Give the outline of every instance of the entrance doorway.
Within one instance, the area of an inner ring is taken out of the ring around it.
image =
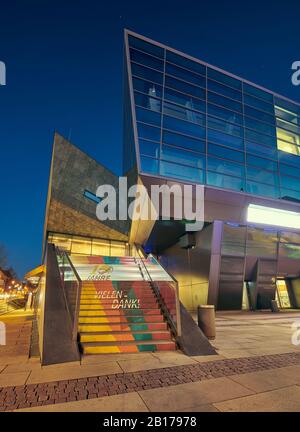
[[[291,304],[287,287],[286,282],[284,279],[277,279],[276,282],[276,300],[279,305],[279,307],[283,309],[290,308],[291,308]]]

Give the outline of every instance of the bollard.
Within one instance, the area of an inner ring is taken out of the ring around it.
[[[201,305],[199,306],[198,307],[198,325],[208,339],[215,339],[216,335],[215,320],[215,310],[214,305]]]

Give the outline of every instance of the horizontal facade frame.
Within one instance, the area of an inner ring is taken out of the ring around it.
[[[299,107],[300,109],[300,103],[294,101],[282,95],[263,87],[243,78],[212,65],[204,61],[175,49],[165,45],[146,37],[125,28],[125,34],[130,35],[137,38],[156,46],[174,53],[180,56],[197,63],[210,68],[230,77],[247,84],[272,95],[276,97]],[[252,94],[249,96],[253,96]]]
[[[269,111],[266,111],[259,107],[254,107],[245,102],[241,100],[234,99],[226,95],[222,94],[203,86],[196,84],[190,81],[187,81],[180,77],[166,73],[165,74],[160,70],[155,69],[143,64],[134,61],[130,61],[134,64],[136,64],[139,66],[144,67],[155,72],[161,73],[161,74],[166,76],[181,81],[186,84],[191,85],[204,90],[223,97],[235,102],[239,102],[240,104],[267,114],[270,116],[272,116]],[[158,85],[162,86],[162,83],[154,81],[146,80],[148,79],[133,73],[132,72],[132,76],[141,79],[154,83],[156,82]],[[238,91],[238,90],[218,81],[211,79],[211,81],[229,88],[233,90]],[[246,94],[249,96],[262,102],[267,103],[265,100],[257,98],[251,94]],[[193,94],[185,93],[179,90],[175,89],[175,90],[180,92],[200,99],[199,97]],[[166,85],[167,88],[173,89],[173,88]],[[269,104],[274,107],[275,111],[275,106],[270,103]],[[237,113],[241,113],[238,110]],[[250,117],[254,119],[256,117]],[[243,93],[241,91],[241,96]],[[275,112],[274,117],[275,119]],[[251,116],[246,116],[249,117]],[[266,123],[268,122],[263,122]]]

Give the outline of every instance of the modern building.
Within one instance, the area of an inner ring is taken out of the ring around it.
[[[44,363],[76,358],[78,340],[83,353],[126,352],[174,348],[170,336],[187,352],[198,344],[192,335],[201,339],[201,352],[212,352],[211,348],[198,331],[187,311],[195,311],[199,304],[212,304],[217,310],[270,309],[273,300],[277,300],[280,308],[300,308],[300,104],[199,60],[132,32],[125,31],[124,90],[124,138],[123,142],[124,172],[129,186],[136,183],[145,187],[149,194],[146,203],[151,205],[150,192],[153,185],[178,185],[184,201],[185,185],[193,185],[194,201],[196,185],[204,185],[204,225],[201,230],[186,232],[186,220],[176,218],[174,212],[167,221],[161,207],[157,220],[116,220],[98,221],[95,208],[101,200],[96,193],[98,186],[108,183],[118,188],[118,177],[59,135],[55,134],[46,213],[44,239],[44,266],[40,285],[44,304],[38,306],[39,350],[46,353]],[[127,310],[129,302],[121,297],[124,293],[142,304],[135,318]],[[113,300],[119,298],[122,312],[112,313]],[[65,326],[66,308],[71,318],[72,336]],[[157,317],[157,308],[162,311],[167,327]],[[100,292],[102,305],[90,297]],[[66,294],[58,290],[58,279],[62,281]],[[57,346],[56,335],[59,330],[61,343]],[[61,360],[62,346],[65,354]]]
[[[126,69],[125,74],[125,115],[124,172],[135,167],[142,182],[147,186],[154,184],[189,183],[205,185],[205,228],[194,235],[190,248],[182,248],[183,225],[179,222],[159,221],[146,229],[141,225],[131,228],[130,241],[145,245],[145,249],[159,255],[162,262],[179,282],[181,299],[188,309],[194,310],[200,302],[214,304],[217,309],[269,309],[271,300],[277,298],[281,307],[300,307],[299,275],[300,265],[300,105],[286,98],[192,57],[131,32],[125,32]]]

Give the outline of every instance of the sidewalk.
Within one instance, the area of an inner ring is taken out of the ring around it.
[[[261,410],[276,411],[300,411],[300,348],[291,344],[291,323],[299,317],[299,313],[283,313],[278,315],[267,313],[226,313],[217,313],[217,338],[213,343],[220,355],[205,357],[188,357],[180,352],[123,354],[84,357],[81,364],[77,363],[42,367],[37,359],[27,359],[25,352],[28,316],[9,318],[8,327],[15,331],[15,338],[9,338],[13,342],[18,340],[23,347],[22,355],[18,353],[19,361],[10,362],[11,356],[5,356],[6,364],[2,363],[3,357],[0,349],[0,410],[63,411],[200,411],[257,411]],[[16,331],[18,325],[24,331]]]

